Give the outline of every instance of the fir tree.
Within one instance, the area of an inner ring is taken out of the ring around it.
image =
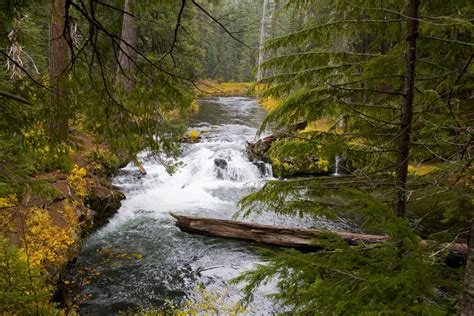
[[[264,252],[265,264],[239,278],[251,282],[247,290],[273,277],[278,277],[281,291],[276,297],[299,312],[325,314],[331,312],[342,314],[372,312],[431,313],[437,310],[452,311],[453,305],[449,298],[456,297],[460,282],[460,274],[446,274],[441,244],[434,243],[433,248],[424,246],[420,239],[427,238],[442,242],[463,241],[473,216],[471,203],[472,189],[466,182],[469,175],[471,141],[468,133],[472,90],[472,23],[468,20],[472,7],[466,2],[454,4],[438,1],[422,2],[417,10],[417,2],[383,1],[290,1],[289,5],[304,10],[307,14],[303,29],[267,41],[266,48],[277,55],[261,65],[272,74],[261,81],[267,88],[263,95],[280,98],[280,105],[266,117],[262,129],[268,125],[283,126],[305,119],[311,123],[330,116],[343,124],[336,124],[326,132],[309,131],[296,138],[280,141],[273,145],[271,151],[283,156],[305,159],[313,155],[330,161],[336,154],[352,161],[351,176],[337,178],[308,178],[281,182],[271,181],[260,191],[245,198],[242,203],[245,212],[271,210],[281,213],[322,215],[335,219],[342,217],[356,222],[365,230],[389,235],[393,242],[375,247],[362,246],[348,247],[336,242],[323,242],[320,253],[311,254],[288,251],[280,253]],[[408,174],[409,166],[436,161],[436,168],[426,175]],[[430,218],[437,229],[426,230],[422,227]],[[448,296],[441,295],[441,288]]]

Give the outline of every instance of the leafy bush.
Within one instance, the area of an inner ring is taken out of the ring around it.
[[[69,225],[66,227],[60,227],[54,224],[47,210],[37,208],[31,209],[32,213],[26,222],[25,229],[25,235],[22,241],[25,246],[29,256],[30,265],[35,268],[54,268],[59,267],[66,263],[67,259],[66,254],[75,242],[72,237],[74,234],[74,222],[70,222],[74,217],[74,210],[71,206],[66,204],[64,208],[64,221]]]
[[[74,193],[76,197],[80,199],[84,199],[88,194],[88,180],[86,177],[87,173],[86,169],[82,168],[80,168],[76,165],[74,165],[74,166],[70,172],[68,177],[67,179],[68,185],[72,188]]]
[[[196,130],[191,130],[193,131],[189,131],[188,134],[189,141],[193,143],[198,141],[200,136],[200,132]]]
[[[39,127],[38,128],[34,128],[24,133],[25,143],[28,147],[28,153],[34,161],[34,165],[37,171],[51,171],[58,170],[69,171],[73,166],[72,157],[74,150],[69,144],[65,143],[52,144],[46,135],[44,130]]]
[[[117,156],[108,150],[100,148],[90,153],[87,157],[88,161],[92,163],[92,168],[94,172],[109,175],[113,174],[120,165],[120,162]]]

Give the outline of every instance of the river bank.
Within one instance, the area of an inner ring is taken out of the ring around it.
[[[82,242],[85,237],[107,223],[108,218],[114,214],[125,197],[121,191],[112,185],[111,178],[117,169],[125,165],[126,161],[115,156],[108,149],[107,144],[95,143],[93,136],[82,132],[73,131],[75,150],[70,156],[72,168],[41,173],[34,175],[34,187],[28,186],[22,200],[16,203],[13,197],[9,200],[3,199],[1,218],[2,230],[2,238],[6,238],[4,245],[6,250],[2,257],[11,267],[6,273],[13,269],[29,276],[26,280],[17,280],[13,272],[11,278],[15,285],[11,287],[12,297],[3,302],[19,312],[27,312],[35,309],[48,313],[55,309],[55,304],[47,303],[51,299],[60,304],[68,314],[73,308],[65,292],[64,274],[69,263],[75,260],[81,248]]]

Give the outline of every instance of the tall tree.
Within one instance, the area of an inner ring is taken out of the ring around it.
[[[133,89],[135,82],[133,78],[133,71],[135,68],[137,53],[138,35],[135,23],[135,19],[131,9],[133,0],[124,0],[123,17],[119,57],[119,66],[117,80],[124,90],[130,91]]]
[[[472,141],[468,129],[472,103],[472,23],[468,21],[473,7],[467,0],[455,6],[439,1],[317,1],[293,0],[289,5],[306,11],[311,5],[316,11],[307,17],[302,28],[268,41],[265,47],[276,55],[261,65],[270,75],[260,81],[268,87],[262,95],[277,98],[280,104],[265,119],[262,129],[270,125],[281,127],[306,119],[312,128],[296,137],[273,142],[269,156],[321,162],[333,161],[336,155],[352,161],[347,177],[325,177],[270,181],[259,191],[243,199],[242,204],[244,212],[271,211],[286,215],[307,214],[351,222],[365,230],[389,235],[394,243],[373,247],[348,247],[333,239],[318,243],[323,251],[316,254],[306,254],[295,251],[263,252],[266,263],[241,278],[250,282],[250,288],[276,276],[282,291],[275,296],[298,312],[320,314],[400,310],[406,313],[433,313],[439,310],[453,312],[450,301],[438,292],[442,287],[454,297],[458,296],[462,270],[452,270],[444,264],[445,249],[443,242],[464,241],[473,214],[471,201],[472,187],[466,183],[473,170],[469,169]],[[417,166],[429,163],[436,165],[426,172],[417,173]],[[438,241],[428,248],[419,241],[424,238]],[[344,116],[345,128],[338,128],[337,120]],[[325,120],[332,120],[333,126],[321,128]]]
[[[68,68],[70,64],[70,54],[67,36],[66,17],[66,0],[51,0],[50,7],[49,28],[48,66],[50,81],[50,85],[52,92],[50,101],[49,118],[49,135],[52,140],[56,142],[66,141],[68,137],[68,130],[69,110],[67,85],[68,77]]]
[[[407,182],[409,158],[409,152],[411,141],[411,132],[413,117],[415,80],[416,58],[416,48],[418,33],[418,14],[419,0],[411,0],[409,4],[409,13],[407,21],[407,26],[405,64],[404,91],[404,99],[401,114],[400,127],[399,156],[397,164],[396,197],[396,212],[398,216],[405,217],[407,191]],[[381,42],[383,46],[384,41]]]

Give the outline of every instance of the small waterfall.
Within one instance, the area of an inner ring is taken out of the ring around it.
[[[338,155],[336,155],[335,158],[335,172],[333,174],[334,176],[338,176],[340,175],[339,170],[339,166],[341,159],[342,158]]]
[[[82,248],[75,267],[71,271],[82,285],[79,294],[87,299],[80,302],[79,313],[85,315],[118,315],[120,310],[139,307],[162,306],[168,300],[179,303],[196,297],[195,287],[202,284],[212,293],[224,293],[227,302],[236,302],[242,298],[241,288],[228,282],[243,272],[248,271],[261,261],[248,244],[244,242],[190,235],[182,232],[177,228],[169,212],[197,216],[230,219],[238,209],[238,201],[265,184],[267,179],[271,177],[271,166],[262,161],[250,162],[245,151],[245,141],[254,137],[257,128],[266,113],[254,100],[237,97],[227,97],[200,103],[199,113],[195,117],[193,129],[202,130],[200,143],[185,144],[180,159],[183,165],[172,175],[168,174],[163,166],[154,159],[146,159],[146,153],[139,157],[147,171],[147,176],[139,177],[135,166],[131,163],[115,177],[114,183],[122,189],[127,196],[118,212],[105,227],[88,237]],[[310,217],[299,217],[281,216],[265,211],[248,219],[259,223],[300,227],[317,226],[335,230],[334,224],[324,220],[315,221]],[[255,291],[255,301],[248,307],[251,314],[260,315],[273,315],[283,310],[267,297],[278,292],[273,281]],[[79,271],[94,271],[100,271],[100,275],[87,276],[89,282],[83,282]],[[121,255],[140,256],[138,260],[125,259]]]
[[[269,0],[264,0],[263,4],[262,15],[260,30],[259,49],[259,54],[257,67],[257,71],[256,80],[259,81],[263,78],[263,72],[261,68],[261,64],[263,63],[265,57],[264,54],[264,45],[266,34],[266,26],[268,18],[268,4]]]

